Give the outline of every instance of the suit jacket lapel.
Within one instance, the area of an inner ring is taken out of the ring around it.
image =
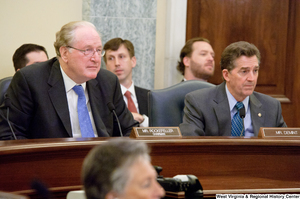
[[[110,136],[107,131],[106,127],[102,121],[100,113],[105,111],[103,109],[103,104],[106,103],[104,104],[108,103],[106,102],[103,103],[104,96],[103,99],[101,99],[99,98],[101,91],[100,93],[100,88],[96,79],[93,79],[89,81],[88,80],[87,85],[91,109],[97,132],[99,137],[108,137]],[[93,111],[96,110],[98,111]]]
[[[261,109],[262,105],[261,103],[253,94],[251,95],[250,96],[250,104],[251,116],[253,128],[254,134],[254,136],[258,136],[259,129],[264,126],[264,119],[265,111]]]
[[[72,137],[72,132],[70,119],[68,105],[65,88],[62,76],[60,69],[60,65],[58,61],[59,60],[55,61],[51,68],[50,75],[48,81],[49,86],[50,84],[50,89],[48,90],[49,96],[57,113],[70,137]]]
[[[218,126],[218,127],[222,126],[224,128],[220,129],[219,127],[219,136],[231,136],[231,118],[230,113],[229,104],[226,93],[225,88],[225,83],[224,81],[221,85],[217,86],[216,91],[216,95],[213,100],[216,104],[215,103],[214,110],[216,115]]]
[[[148,101],[147,96],[148,98],[146,91],[143,90],[138,87],[134,86],[137,99],[138,103],[138,107],[139,107],[140,114],[142,114],[148,113]],[[145,114],[147,115],[149,114]]]

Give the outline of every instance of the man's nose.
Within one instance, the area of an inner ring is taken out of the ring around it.
[[[117,58],[115,58],[115,65],[118,66],[119,64],[119,59]]]
[[[248,75],[247,80],[249,81],[253,81],[254,80],[256,76],[253,71],[249,72]]]
[[[208,60],[214,61],[214,59],[213,55],[209,54],[208,56]]]
[[[97,62],[101,61],[101,56],[99,56],[96,52],[95,50],[94,53],[91,57],[91,60],[97,61]]]
[[[157,197],[161,197],[160,198],[164,196],[165,196],[165,191],[161,185],[156,181],[155,184],[155,190],[156,188],[155,193],[157,193]]]

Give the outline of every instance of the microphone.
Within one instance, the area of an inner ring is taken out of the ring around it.
[[[117,121],[120,133],[120,136],[123,137],[123,135],[119,120],[118,119],[117,115],[115,111],[115,107],[113,103],[112,102],[108,102],[110,103],[107,103],[107,105],[110,111],[113,112]]]
[[[39,179],[35,179],[33,180],[32,180],[31,184],[31,188],[35,190],[36,190],[36,191],[40,197],[45,199],[49,199],[53,198],[50,191],[46,185],[41,181]]]
[[[243,106],[239,111],[239,115],[242,119],[243,123],[243,128],[240,136],[242,136],[242,133],[244,129],[244,125],[245,111],[245,107]]]
[[[6,107],[7,107],[7,113],[6,118],[11,131],[13,136],[16,141],[17,139],[17,138],[11,124],[9,120],[9,108],[11,104],[9,98],[6,98],[4,102]]]

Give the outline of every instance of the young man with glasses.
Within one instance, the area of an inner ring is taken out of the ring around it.
[[[54,44],[57,57],[45,62],[34,64],[23,69],[16,73],[7,92],[4,105],[0,109],[0,139],[13,139],[13,131],[18,139],[41,138],[80,137],[104,137],[125,135],[129,135],[133,126],[137,125],[123,100],[119,83],[117,77],[107,70],[100,69],[102,50],[102,43],[99,35],[94,25],[88,22],[82,21],[77,22],[71,22],[63,26],[60,31],[56,33],[56,40]],[[113,112],[114,110],[120,122],[121,129],[118,128],[118,124]],[[12,127],[9,127],[8,119]]]

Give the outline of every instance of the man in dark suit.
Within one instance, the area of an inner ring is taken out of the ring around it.
[[[58,57],[48,61],[39,63],[28,66],[18,71],[14,76],[0,111],[1,115],[0,120],[0,139],[13,139],[13,130],[18,139],[35,138],[85,137],[100,136],[98,137],[120,136],[120,132],[115,118],[112,109],[114,109],[119,119],[124,136],[129,135],[133,126],[137,126],[137,124],[128,110],[122,98],[119,82],[116,76],[110,72],[100,68],[102,52],[102,43],[99,35],[94,25],[88,22],[83,21],[71,22],[63,26],[60,31],[56,33],[56,41],[54,45]],[[8,125],[12,125],[12,130]]]
[[[145,127],[149,126],[148,117],[148,97],[147,95],[149,90],[135,86],[132,77],[132,70],[136,65],[136,59],[134,51],[134,47],[132,43],[128,40],[124,40],[120,38],[115,38],[108,41],[104,46],[105,53],[104,60],[106,64],[106,68],[110,71],[117,75],[121,85],[121,88],[124,100],[126,103],[129,109],[133,115],[134,119],[140,123],[140,126]]]
[[[192,80],[196,80],[207,81],[214,73],[215,63],[214,58],[215,54],[213,49],[208,39],[200,37],[196,37],[188,40],[182,49],[180,53],[180,61],[178,61],[177,70],[182,74],[184,78],[182,81]]]
[[[257,82],[260,60],[260,55],[259,51],[254,45],[247,42],[242,41],[233,43],[226,47],[221,56],[221,66],[224,82],[216,87],[196,91],[186,94],[183,123],[179,125],[183,135],[204,136],[258,136],[259,127],[287,127],[281,113],[281,106],[279,101],[271,97],[254,91]],[[240,112],[245,109],[245,116],[244,120],[241,119]],[[235,130],[240,128],[240,130]]]

